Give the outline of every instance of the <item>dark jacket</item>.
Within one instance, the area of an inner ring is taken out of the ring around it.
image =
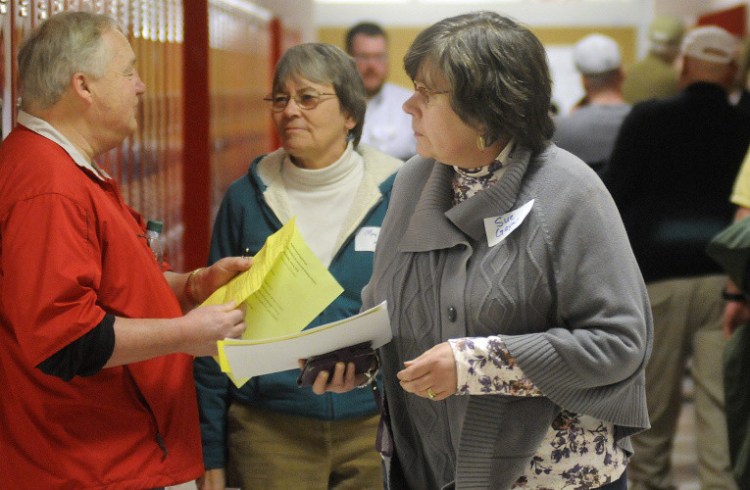
[[[621,127],[610,161],[610,167],[603,179],[618,206],[636,257],[646,282],[672,278],[682,278],[721,272],[719,266],[705,254],[705,248],[712,237],[732,221],[734,208],[729,199],[734,181],[750,141],[750,118],[730,105],[725,91],[718,85],[700,82],[692,84],[676,96],[666,99],[648,101],[635,105]]]

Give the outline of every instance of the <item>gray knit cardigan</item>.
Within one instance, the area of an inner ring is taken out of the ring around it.
[[[644,370],[652,345],[652,322],[646,289],[615,205],[595,172],[571,154],[553,145],[531,161],[529,152],[519,147],[512,152],[507,169],[500,182],[453,207],[452,202],[452,167],[419,157],[412,158],[399,172],[377,246],[373,275],[362,296],[365,308],[387,299],[394,339],[381,350],[382,370],[396,454],[403,472],[389,472],[391,488],[435,489],[443,487],[508,489],[525,470],[561,408],[614,423],[617,442],[625,451],[633,451],[628,437],[649,427],[644,388]],[[450,338],[491,336],[499,334],[522,369],[546,397],[516,397],[500,395],[454,396],[438,403],[402,391],[395,376],[405,361]],[[489,248],[482,220],[518,208],[533,199],[533,207],[521,225],[496,246]]]

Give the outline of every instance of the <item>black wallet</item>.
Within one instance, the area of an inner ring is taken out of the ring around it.
[[[297,380],[298,387],[311,386],[319,374],[323,370],[333,373],[337,362],[351,363],[355,363],[355,374],[361,374],[367,372],[375,363],[375,352],[371,347],[370,341],[346,347],[320,355],[308,358]]]

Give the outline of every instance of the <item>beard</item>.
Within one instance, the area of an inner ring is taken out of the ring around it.
[[[378,94],[381,90],[385,82],[387,75],[375,70],[369,69],[361,74],[367,98],[370,98]]]
[[[378,94],[381,90],[385,82],[383,79],[382,81],[376,85],[365,85],[365,90],[367,98],[369,98],[373,97]]]

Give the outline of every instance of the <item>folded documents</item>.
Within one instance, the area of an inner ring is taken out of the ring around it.
[[[202,305],[222,304],[233,300],[239,305],[244,305],[246,329],[241,339],[228,339],[218,342],[219,355],[215,358],[221,368],[238,387],[251,377],[285,370],[298,368],[298,360],[367,341],[371,342],[373,348],[377,348],[391,340],[391,331],[385,303],[346,319],[309,329],[302,330],[308,325],[343,292],[343,288],[314,254],[305,242],[293,218],[269,238],[254,258],[252,266],[213,293]]]
[[[219,351],[219,361],[222,371],[226,372],[237,386],[243,385],[250,377],[298,368],[298,360],[322,354],[345,347],[369,341],[374,350],[391,341],[392,335],[387,308],[387,303],[383,303],[352,317],[281,337],[258,340],[227,339],[218,343]]]

